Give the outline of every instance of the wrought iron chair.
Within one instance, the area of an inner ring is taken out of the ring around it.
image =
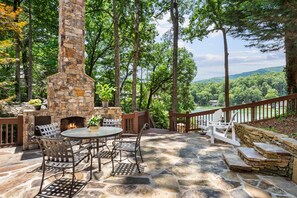
[[[137,158],[137,153],[139,150],[139,154],[141,158],[142,163],[143,161],[143,159],[141,151],[141,147],[140,143],[142,134],[145,130],[149,129],[149,125],[147,122],[136,136],[132,137],[133,136],[128,136],[128,138],[122,138],[113,142],[113,149],[112,153],[116,153],[118,150],[120,153],[120,161],[122,161],[122,156],[121,152],[123,151],[125,152],[134,153],[134,157],[137,168],[139,173],[141,173],[140,167]],[[112,173],[114,173],[114,163],[113,154],[112,157]]]
[[[40,133],[42,137],[55,138],[64,138],[61,135],[61,131],[58,123],[52,123],[50,124],[44,125],[40,125],[36,126],[36,129],[39,130]],[[71,140],[71,143],[73,146],[81,144],[81,141],[79,140]]]
[[[109,137],[102,139],[98,140],[98,141],[99,142],[95,144],[100,144],[98,146],[93,143],[93,148],[99,148],[99,150],[97,152],[98,163],[98,167],[99,173],[101,170],[101,158],[111,158],[115,156],[112,156],[113,153],[109,147],[108,143],[106,142],[109,140],[114,140],[119,138],[120,136],[118,137]],[[121,119],[110,119],[104,118],[102,124],[102,126],[107,127],[117,127],[121,128]],[[104,149],[106,146],[107,150],[107,151]],[[115,152],[114,155],[116,155]]]
[[[61,132],[60,127],[59,128],[58,123],[51,123],[53,124],[41,125],[36,126],[36,129],[38,129],[41,135],[41,136],[45,137],[54,138],[59,137]]]
[[[103,119],[103,123],[102,125],[106,127],[121,127],[121,124],[122,120],[120,119],[109,119],[105,118]]]
[[[72,179],[71,188],[69,192],[69,196],[71,198],[75,179],[75,167],[86,158],[90,159],[90,179],[92,179],[92,164],[91,149],[91,145],[85,145],[78,150],[74,152],[71,144],[69,139],[55,138],[41,137],[37,139],[43,155],[42,169],[43,171],[39,194],[41,193],[44,180],[45,173],[46,167],[57,168],[63,170],[63,177],[66,169],[72,168]]]

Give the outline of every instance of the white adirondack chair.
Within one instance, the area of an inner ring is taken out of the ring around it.
[[[213,123],[209,124],[210,130],[211,131],[207,134],[210,134],[211,139],[211,143],[214,143],[215,138],[216,139],[236,146],[240,146],[240,144],[236,139],[235,131],[234,128],[234,124],[235,116],[236,116],[238,112],[236,112],[232,114],[230,121],[226,126],[226,124],[218,123]],[[231,139],[227,137],[227,134],[230,129],[231,129],[232,133],[231,135]]]
[[[199,120],[199,128],[201,128],[202,132],[207,132],[207,134],[205,134],[210,136],[210,129],[209,125],[212,124],[220,124],[222,120],[223,116],[223,112],[222,109],[219,109],[213,113],[212,119],[211,121],[207,120]]]

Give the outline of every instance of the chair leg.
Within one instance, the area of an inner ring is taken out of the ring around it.
[[[97,153],[98,157],[97,155],[98,159],[98,170],[100,173],[101,169],[101,162],[100,151]]]
[[[111,156],[112,168],[112,175],[114,172],[114,159],[113,156],[115,151],[116,153],[116,149],[113,148],[111,152]]]
[[[90,181],[92,178],[92,157],[91,150],[89,154],[90,156]],[[88,158],[89,158],[89,157],[88,156]]]
[[[96,139],[96,143],[97,149],[96,147],[97,151],[98,165],[98,170],[100,173],[101,169],[101,159],[100,152],[99,143],[99,139]]]
[[[41,193],[44,180],[45,172],[46,166],[45,168],[45,164],[43,161],[42,165],[42,169],[43,171],[41,183],[39,191],[39,193]]]
[[[73,171],[72,175],[72,179],[71,188],[69,193],[69,197],[72,197],[72,193],[74,184],[75,172],[75,167],[73,164],[73,170],[71,171]]]
[[[141,172],[137,158],[137,152],[135,150],[135,160],[137,167],[139,173],[141,173]]]
[[[141,151],[141,147],[139,145],[139,151],[142,162],[144,162]]]

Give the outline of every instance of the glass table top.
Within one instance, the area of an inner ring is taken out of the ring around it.
[[[106,137],[115,136],[121,133],[122,132],[122,128],[114,127],[100,127],[97,132],[89,131],[89,129],[85,127],[84,128],[80,128],[70,129],[62,132],[61,135],[65,137],[72,138],[79,138],[83,139],[96,138],[101,138]]]

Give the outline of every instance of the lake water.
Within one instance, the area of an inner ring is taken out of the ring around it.
[[[205,111],[215,109],[223,108],[224,107],[216,106],[217,107],[211,106],[197,106],[197,108],[196,109],[192,111],[192,113]]]

